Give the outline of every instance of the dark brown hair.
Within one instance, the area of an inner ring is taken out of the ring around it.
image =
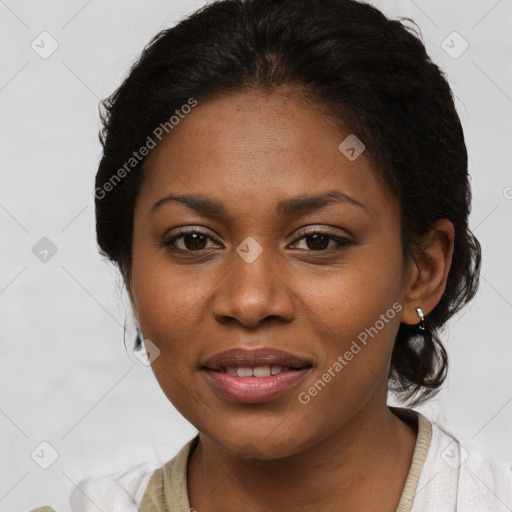
[[[147,141],[156,128],[192,98],[200,102],[212,97],[253,90],[271,92],[284,88],[299,94],[325,109],[332,119],[347,127],[363,141],[376,169],[400,201],[403,252],[414,256],[420,249],[418,242],[439,218],[449,219],[455,227],[454,252],[445,290],[437,306],[425,318],[425,331],[420,331],[414,326],[400,324],[393,352],[388,385],[399,397],[414,406],[437,394],[446,377],[448,359],[439,334],[447,320],[472,299],[478,288],[481,252],[479,243],[468,227],[471,196],[463,131],[445,75],[429,58],[418,34],[402,22],[415,23],[407,17],[392,21],[373,6],[356,0],[220,0],[205,6],[171,28],[161,31],[148,44],[120,87],[103,102],[101,140],[104,151],[96,178],[96,228],[100,253],[119,266],[126,282],[130,274],[134,203],[142,179],[144,159],[134,165],[113,185],[112,178]]]

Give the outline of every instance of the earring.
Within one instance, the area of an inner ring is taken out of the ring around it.
[[[423,331],[425,330],[424,315],[422,309],[418,307],[419,308],[416,308],[417,313],[420,319],[420,321],[418,325],[418,328]]]
[[[134,350],[137,350],[142,344],[142,334],[140,329],[138,327],[137,329],[137,333],[135,341]]]

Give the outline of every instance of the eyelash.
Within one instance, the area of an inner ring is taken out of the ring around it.
[[[325,232],[317,230],[315,231],[311,230],[303,234],[292,243],[296,243],[301,240],[315,234],[323,235],[337,243],[336,247],[330,249],[316,250],[309,250],[312,252],[320,253],[335,250],[340,250],[348,246],[356,244],[347,238],[338,236]],[[189,234],[197,234],[202,235],[212,240],[213,240],[208,234],[202,231],[194,229],[183,230],[169,238],[163,240],[161,245],[170,249],[184,252],[197,253],[208,249],[191,250],[178,248],[173,245],[175,241]]]

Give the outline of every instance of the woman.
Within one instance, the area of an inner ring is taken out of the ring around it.
[[[477,293],[481,247],[467,226],[471,202],[464,137],[448,83],[417,36],[370,5],[352,0],[225,0],[210,4],[153,39],[118,90],[106,101],[101,138],[104,151],[96,178],[97,235],[101,253],[118,266],[127,288],[139,330],[136,346],[143,345],[159,384],[170,401],[200,433],[161,468],[151,462],[108,477],[83,481],[72,497],[73,510],[176,511],[262,510],[389,511],[508,510],[512,505],[512,467],[494,460],[411,408],[432,398],[445,381],[448,361],[439,330]],[[409,407],[388,407],[387,391],[395,392]]]

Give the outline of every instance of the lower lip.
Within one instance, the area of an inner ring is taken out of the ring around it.
[[[275,398],[283,394],[290,389],[296,386],[305,376],[309,372],[310,366],[302,369],[294,369],[266,377],[241,377],[233,376],[223,372],[207,369],[203,370],[212,386],[225,398],[233,402],[246,403],[257,403],[266,402]]]

